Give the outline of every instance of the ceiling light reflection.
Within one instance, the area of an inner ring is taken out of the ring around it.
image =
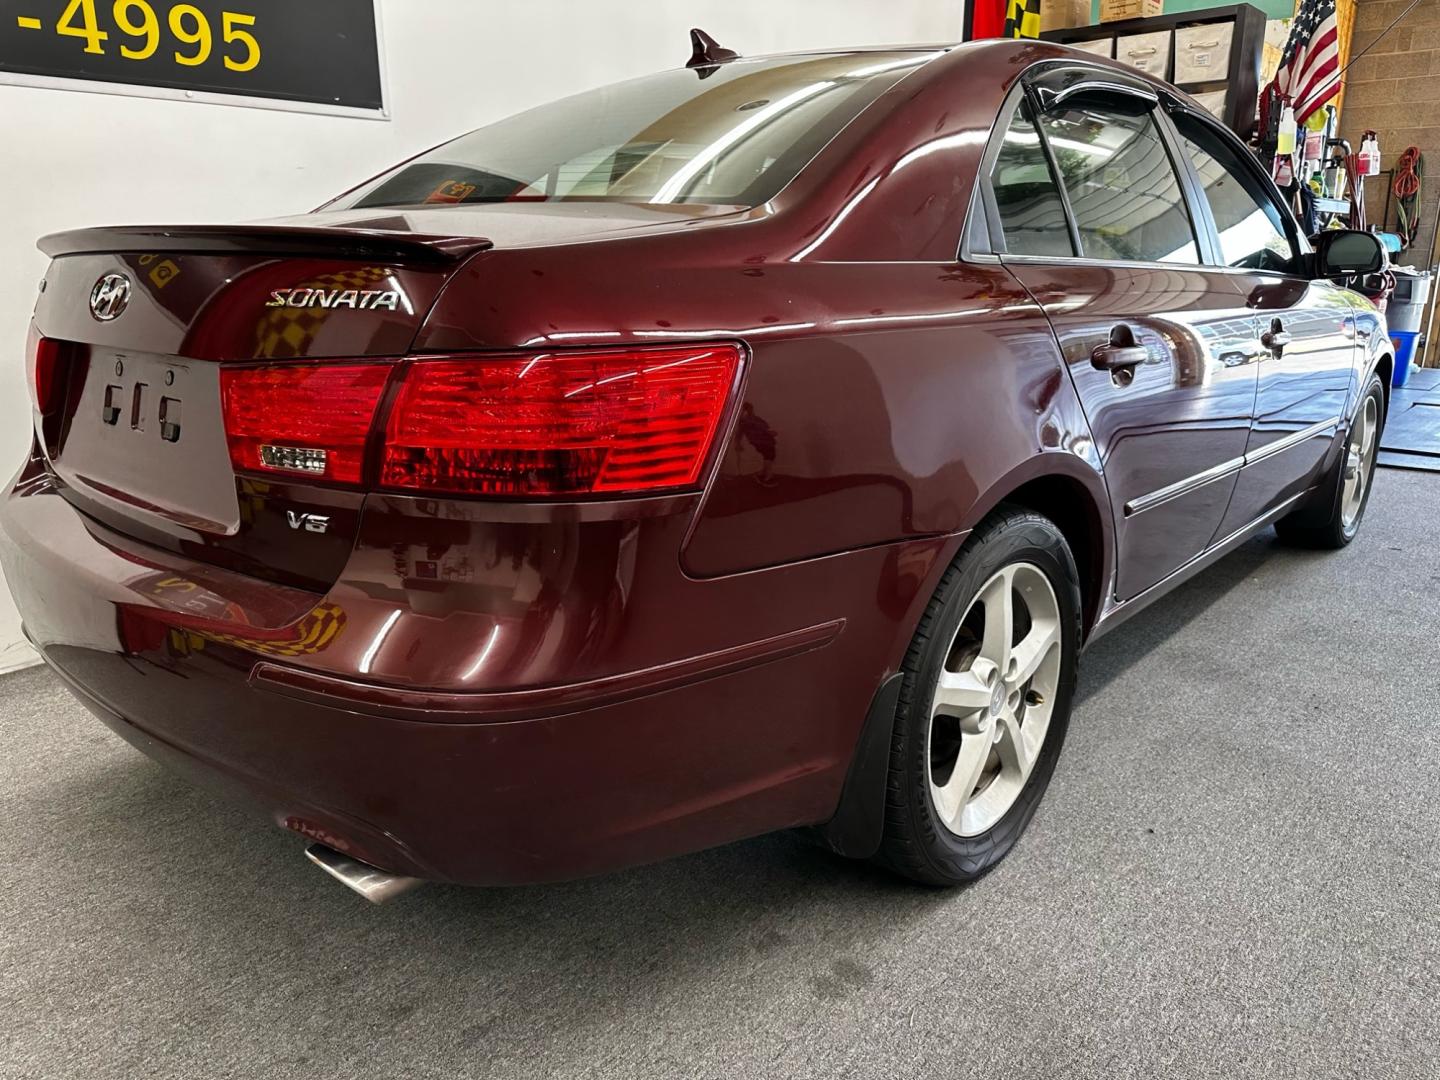
[[[359,671],[366,674],[370,673],[379,650],[387,637],[401,616],[401,611],[397,609],[391,612],[364,653],[359,665]]]

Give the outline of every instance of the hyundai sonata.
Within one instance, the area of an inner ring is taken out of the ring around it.
[[[1366,233],[1330,232],[1311,243],[1240,140],[1178,90],[1116,64],[1047,44],[1007,42],[739,58],[698,33],[688,66],[583,94],[479,129],[390,169],[311,214],[250,226],[88,228],[52,236],[29,348],[35,401],[33,446],[3,505],[3,567],[32,641],[85,705],[142,751],[238,796],[304,839],[325,869],[376,900],[421,879],[494,885],[574,878],[791,827],[925,883],[959,883],[983,873],[1013,848],[1049,782],[1067,729],[1082,647],[1263,529],[1327,548],[1350,543],[1365,512],[1393,358],[1382,316],[1344,283],[1382,268],[1380,245]]]

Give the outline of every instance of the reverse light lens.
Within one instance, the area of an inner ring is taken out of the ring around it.
[[[411,362],[387,423],[380,483],[385,488],[508,496],[548,496],[619,492],[641,493],[696,485],[740,365],[740,349],[730,344],[687,347],[559,353],[517,359],[421,360]]]
[[[363,364],[293,365],[221,370],[221,387],[225,429],[233,467],[240,472],[357,484],[363,480],[365,448],[378,405],[394,365],[387,363]]]

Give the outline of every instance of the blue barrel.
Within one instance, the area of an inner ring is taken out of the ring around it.
[[[1392,331],[1391,335],[1396,351],[1392,387],[1401,387],[1407,384],[1410,376],[1416,343],[1420,332]]]

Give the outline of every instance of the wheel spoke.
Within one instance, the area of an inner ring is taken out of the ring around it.
[[[994,576],[978,597],[984,606],[984,631],[980,650],[981,656],[996,666],[1002,675],[1007,671],[1011,657],[1014,621],[1013,583],[1015,570],[1012,565]]]
[[[1031,746],[1027,738],[1026,726],[1015,716],[1007,715],[1000,719],[1001,737],[996,746],[1003,769],[1016,773],[1022,781],[1027,778],[1033,765],[1037,749]]]
[[[939,789],[946,817],[953,825],[958,825],[965,806],[973,795],[981,776],[993,745],[992,730],[987,726],[983,731],[963,733],[960,748],[954,769],[945,785]]]
[[[931,715],[963,716],[976,711],[988,708],[992,695],[991,684],[986,681],[987,673],[993,671],[984,661],[978,660],[971,670],[958,673],[942,672],[935,692]]]
[[[1060,640],[1059,626],[1057,622],[1047,620],[1033,623],[1028,634],[1013,650],[1013,660],[1016,670],[1008,680],[1013,687],[1021,687],[1033,676]]]

